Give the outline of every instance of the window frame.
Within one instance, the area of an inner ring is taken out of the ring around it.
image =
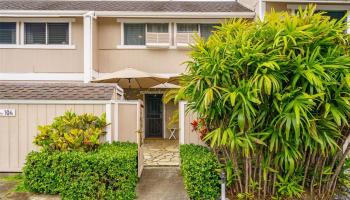
[[[16,34],[15,43],[13,44],[0,44],[0,48],[11,48],[15,47],[19,45],[20,37],[19,24],[19,20],[17,19],[6,18],[2,18],[2,20],[0,17],[0,23],[14,23],[16,24],[16,28],[15,30]]]
[[[202,37],[201,32],[201,25],[220,25],[220,23],[211,23],[207,22],[209,23],[175,23],[176,29],[175,34],[178,33],[196,33],[201,37]],[[178,32],[177,25],[179,24],[196,24],[198,28],[197,30],[199,31],[196,32]]]
[[[157,22],[149,21],[139,21],[141,22],[133,21],[129,21],[131,22],[125,21],[124,23],[124,21],[120,23],[120,28],[121,32],[120,39],[120,45],[117,45],[117,49],[151,49],[146,46],[147,40],[147,32],[148,34],[147,24],[168,24],[168,32],[167,32],[171,41],[172,35],[172,30],[171,26],[172,22],[168,21],[161,22],[155,21]],[[145,26],[145,45],[129,45],[125,44],[125,24],[144,24]],[[163,33],[162,31],[161,33]]]
[[[0,18],[0,22],[16,22],[16,44],[0,44],[0,49],[76,49],[75,45],[73,44],[72,35],[72,23],[75,22],[75,18]],[[67,44],[24,44],[25,31],[24,30],[24,23],[68,23],[68,31],[69,35],[68,36],[69,43]]]
[[[348,15],[346,17],[346,23],[350,23],[350,6],[334,5],[316,5],[316,10],[323,11],[346,11]],[[287,4],[287,9],[291,10],[291,13],[294,14],[296,13],[300,6],[303,9],[307,8],[306,7],[306,5],[296,4]],[[347,34],[350,34],[350,27],[348,27],[348,28],[346,31]]]
[[[223,21],[220,19],[144,19],[124,18],[117,18],[115,21],[120,24],[115,25],[119,27],[120,35],[116,37],[120,37],[118,41],[117,39],[117,44],[115,44],[115,48],[120,50],[127,49],[139,50],[142,49],[154,49],[154,48],[146,46],[147,45],[125,45],[124,42],[124,24],[127,23],[135,23],[139,24],[141,23],[145,24],[152,23],[167,23],[169,26],[168,30],[169,36],[169,40],[170,46],[166,48],[169,49],[183,49],[177,45],[177,37],[176,39],[177,31],[177,24],[179,23],[200,24],[221,24]],[[146,28],[147,30],[147,25]]]
[[[21,24],[21,36],[22,40],[20,45],[24,47],[25,48],[55,48],[60,49],[71,48],[75,48],[75,47],[72,43],[72,22],[76,21],[73,19],[70,20],[66,19],[44,19],[40,20],[36,19],[26,19],[28,20],[23,20]],[[45,23],[45,29],[46,27],[45,36],[45,44],[26,44],[25,41],[25,24],[28,23]],[[49,44],[48,41],[48,34],[49,36],[48,29],[48,24],[51,23],[67,23],[68,25],[68,43],[66,44]]]
[[[192,34],[198,34],[199,37],[203,37],[201,35],[201,24],[209,24],[207,25],[211,24],[216,25],[220,24],[220,21],[215,22],[209,21],[211,22],[182,22],[174,23],[174,44],[176,47],[177,48],[185,48],[185,49],[189,48],[189,45],[184,45],[186,46],[180,45],[179,47],[179,42],[177,40],[176,35],[179,33],[181,34],[182,32],[178,32],[177,27],[178,24],[197,24],[198,28],[198,32],[192,32]],[[188,34],[191,34],[191,32],[188,32]]]

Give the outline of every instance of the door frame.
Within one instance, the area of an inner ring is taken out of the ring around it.
[[[163,101],[162,100],[163,110],[163,114],[162,118],[163,122],[163,130],[162,137],[159,137],[165,139],[166,133],[166,107]],[[144,104],[145,109],[146,107],[146,101],[145,96],[148,94],[162,94],[164,96],[165,91],[141,91],[142,96]],[[143,119],[144,129],[145,139],[146,137],[146,125],[145,127],[146,121],[146,108],[143,114]]]

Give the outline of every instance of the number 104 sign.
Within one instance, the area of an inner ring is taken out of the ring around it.
[[[0,109],[0,117],[9,117],[17,115],[16,114],[15,109]]]

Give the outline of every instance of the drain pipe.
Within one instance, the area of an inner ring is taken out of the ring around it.
[[[224,168],[221,172],[221,200],[226,200],[226,174]]]

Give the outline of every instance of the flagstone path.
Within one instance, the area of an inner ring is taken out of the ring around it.
[[[145,166],[179,166],[179,145],[178,140],[158,139],[145,139],[143,146],[144,158],[144,162]]]

